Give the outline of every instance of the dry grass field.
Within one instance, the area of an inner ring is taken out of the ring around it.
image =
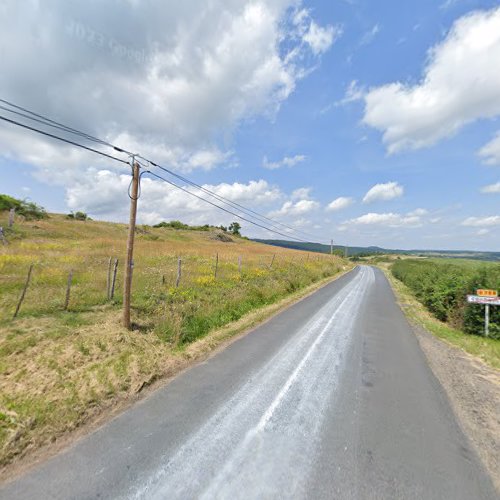
[[[120,325],[123,267],[127,230],[126,225],[103,222],[70,220],[61,215],[51,215],[48,219],[33,221],[17,221],[13,229],[5,232],[9,243],[0,247],[0,466],[5,466],[32,450],[49,443],[134,394],[157,379],[171,375],[183,367],[189,358],[197,356],[196,349],[208,350],[214,346],[205,340],[222,328],[254,313],[340,272],[348,264],[340,258],[266,246],[236,237],[230,242],[221,242],[213,231],[195,231],[140,226],[137,231],[133,280],[132,315],[135,329],[129,332]],[[108,265],[110,257],[119,259],[115,298],[110,301],[107,296]],[[13,317],[31,263],[33,267],[32,278],[18,317]],[[73,277],[68,311],[64,311],[67,278],[71,270]],[[175,286],[178,257],[182,258],[182,276],[179,287]],[[0,214],[0,226],[6,226],[6,214]],[[235,329],[224,333],[226,337],[236,333]],[[219,260],[215,278],[215,255]],[[241,272],[237,263],[241,257]]]

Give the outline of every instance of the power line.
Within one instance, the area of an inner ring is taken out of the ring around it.
[[[198,184],[193,181],[166,168],[142,156],[136,155],[152,165],[198,189],[221,202],[243,212],[247,216],[254,218],[276,229],[286,228],[299,234],[303,234],[312,238],[317,239],[317,237],[302,230],[297,229],[284,223],[271,218],[224,197]],[[3,110],[59,130],[77,135],[88,140],[113,148],[114,150],[132,155],[132,153],[101,139],[58,122],[40,114],[6,100],[0,98],[0,102],[19,110],[23,111],[24,113],[0,106]],[[76,146],[101,155],[124,163],[128,162],[81,144],[29,126],[8,118],[0,116],[0,119],[36,132]],[[239,217],[243,220],[249,220],[225,209],[225,211]],[[273,231],[288,238],[291,235],[285,235],[278,231]],[[292,238],[298,241],[307,241],[300,238]],[[213,204],[219,208],[224,210],[223,207]],[[208,202],[205,198],[199,198]],[[266,226],[267,231],[271,229]],[[178,187],[175,183],[171,183]],[[186,190],[190,194],[194,194]]]
[[[261,214],[236,202],[228,199],[192,181],[187,178],[149,160],[140,156],[145,160],[152,165],[181,180],[206,193],[224,203],[231,205],[236,208],[245,212],[252,217],[256,217],[263,222],[267,221],[278,224],[297,233],[301,233],[310,237],[317,238],[317,237],[306,232],[292,227],[286,224]],[[276,228],[278,227],[274,224],[270,224]]]
[[[256,217],[263,222],[271,223],[271,226],[278,229],[285,228],[300,234],[316,239],[316,236],[266,216],[258,212],[226,198],[166,168],[144,157],[137,155],[152,165],[159,168],[169,174],[193,186],[220,201],[237,209],[242,211],[251,217]],[[112,148],[117,151],[126,153],[132,156],[132,153],[101,139],[63,124],[52,119],[6,100],[0,98],[1,102],[11,107],[24,112],[24,114],[0,105],[0,109],[54,128],[58,129],[62,131],[75,134],[86,139]]]
[[[27,115],[0,105],[0,109],[1,109],[29,119],[61,130],[67,132],[75,134],[87,139],[110,147],[120,152],[131,154],[133,154],[108,142],[91,135],[68,126],[33,111],[0,98],[0,102],[29,114]]]
[[[70,140],[30,126],[16,121],[0,115],[0,119],[4,121],[21,127],[35,132],[58,140],[92,152],[116,161],[123,163],[128,164],[128,161],[121,159],[103,152]]]
[[[175,187],[180,190],[205,202],[217,208],[242,220],[271,232],[278,234],[287,238],[290,238],[300,242],[306,243],[310,243],[308,241],[288,235],[272,229],[242,216],[210,201],[203,197],[199,196],[185,188],[155,173],[150,171],[145,172]]]

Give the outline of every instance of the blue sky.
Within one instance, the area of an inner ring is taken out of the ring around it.
[[[1,97],[144,154],[231,199],[325,241],[351,245],[376,245],[399,248],[500,250],[500,73],[500,10],[498,2],[463,0],[405,2],[356,0],[320,1],[217,1],[213,9],[200,7],[202,1],[191,0],[180,7],[173,2],[150,2],[147,8],[133,2],[115,17],[111,3],[103,10],[93,2],[83,5],[52,1],[48,12],[26,12],[15,2],[6,2],[5,14],[26,15],[28,22],[5,26],[0,39],[0,51],[8,62],[0,79]],[[126,170],[0,124],[2,192],[33,199],[54,211],[85,210],[98,219],[126,220]],[[228,223],[232,218],[168,188],[165,184],[148,179],[144,182],[138,217],[144,224],[179,218],[187,222]],[[243,223],[245,234],[269,238],[274,235]],[[124,34],[123,25],[144,33],[139,40]]]

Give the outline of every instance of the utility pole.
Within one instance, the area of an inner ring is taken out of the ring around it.
[[[333,238],[331,241],[330,250],[330,254],[333,255]]]
[[[130,330],[131,328],[130,316],[131,294],[134,244],[136,221],[137,207],[139,184],[139,172],[140,168],[134,157],[132,159],[132,180],[129,195],[131,201],[130,206],[129,228],[127,244],[127,250],[125,270],[123,308],[123,323],[126,328]]]

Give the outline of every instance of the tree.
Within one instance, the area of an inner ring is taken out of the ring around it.
[[[234,222],[229,225],[229,232],[236,236],[241,236],[240,232],[241,228],[241,226],[238,222]]]

